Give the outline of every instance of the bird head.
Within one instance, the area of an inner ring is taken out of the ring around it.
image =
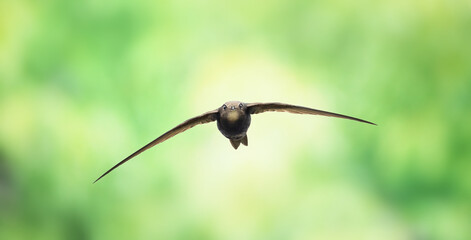
[[[219,113],[221,117],[226,119],[231,122],[235,122],[239,120],[242,115],[243,117],[246,113],[247,108],[246,104],[238,101],[229,101],[231,102],[227,102],[220,107],[219,109]]]

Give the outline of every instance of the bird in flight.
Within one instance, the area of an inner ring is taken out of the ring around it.
[[[197,125],[217,121],[217,126],[219,130],[230,142],[234,149],[237,149],[241,143],[248,147],[247,131],[251,122],[251,115],[269,111],[284,112],[299,114],[321,115],[331,117],[344,118],[374,125],[376,124],[368,121],[353,117],[335,113],[299,106],[281,103],[245,103],[236,101],[227,102],[217,109],[189,119],[171,129],[138,150],[118,163],[99,177],[96,182],[121,165],[131,159],[150,148],[162,142]]]

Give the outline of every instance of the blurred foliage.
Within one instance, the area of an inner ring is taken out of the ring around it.
[[[420,0],[350,1],[123,1],[115,0],[93,1],[37,1],[1,0],[0,5],[0,239],[471,239],[471,233],[471,123],[471,5],[469,1]],[[248,135],[250,145],[235,151],[212,123],[197,127],[162,144],[126,164],[96,184],[91,183],[112,165],[173,126],[190,117],[218,107],[227,100],[288,102],[364,118],[380,125],[375,127],[344,120],[274,113],[254,116]]]

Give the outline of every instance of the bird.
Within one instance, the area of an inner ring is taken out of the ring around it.
[[[166,132],[130,155],[115,165],[93,182],[95,183],[99,180],[124,163],[156,145],[165,141],[174,136],[200,124],[204,124],[216,121],[218,129],[230,142],[233,148],[237,150],[241,143],[248,147],[247,131],[251,123],[251,115],[272,111],[277,112],[285,112],[297,114],[302,114],[319,115],[347,119],[374,125],[376,123],[345,115],[316,109],[300,106],[276,102],[262,103],[246,103],[238,101],[228,101],[218,108],[187,120]]]

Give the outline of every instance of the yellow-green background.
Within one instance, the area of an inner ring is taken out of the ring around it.
[[[54,0],[34,1],[0,0],[0,239],[377,239],[471,239],[471,2],[457,0],[261,1],[149,1],[122,1],[106,0],[64,1]],[[341,119],[273,113],[253,116],[249,135],[249,146],[234,150],[213,123],[197,127],[158,146],[127,163],[95,184],[94,180],[110,167],[140,147],[187,118],[217,108],[227,100],[287,102],[355,116],[378,123],[378,127]]]

